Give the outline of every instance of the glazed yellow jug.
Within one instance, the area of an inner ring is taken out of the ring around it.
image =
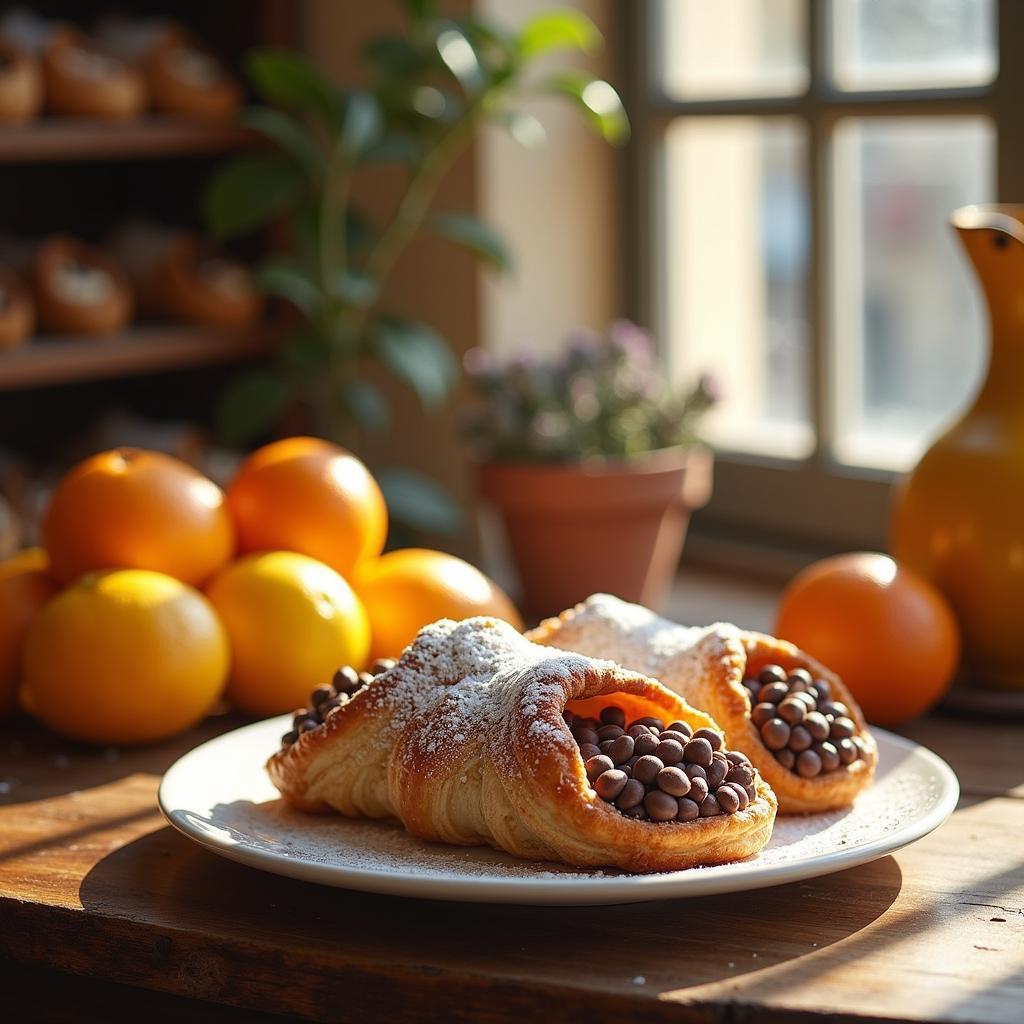
[[[973,686],[1024,691],[1024,204],[972,206],[955,210],[950,219],[973,264],[988,303],[991,328],[991,355],[986,378],[969,410],[937,440],[895,492],[890,546],[896,559],[932,580],[948,597],[958,617],[963,635],[963,682]]]

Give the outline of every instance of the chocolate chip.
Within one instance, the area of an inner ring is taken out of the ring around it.
[[[783,682],[774,682],[761,688],[758,695],[759,702],[766,703],[777,704],[788,696],[789,692],[788,686]]]
[[[812,750],[817,753],[821,761],[823,771],[828,772],[836,770],[840,764],[840,759],[837,748],[831,742],[826,741],[814,744]]]
[[[600,755],[602,752],[598,746],[594,744],[579,744],[580,755],[585,761],[594,756]]]
[[[593,788],[601,798],[607,801],[613,801],[621,792],[629,780],[623,771],[613,768],[602,773],[593,783]]]
[[[676,720],[668,725],[666,731],[681,733],[688,738],[692,735],[693,731],[691,726],[688,723]]]
[[[750,761],[747,755],[740,751],[730,751],[726,751],[726,757],[729,762],[734,765],[739,765],[744,764],[749,765]]]
[[[659,789],[655,789],[647,793],[644,799],[644,807],[650,817],[654,821],[666,821],[673,820],[678,814],[679,806],[675,797]]]
[[[841,717],[833,720],[830,727],[830,738],[834,740],[852,738],[856,731],[856,724],[850,719],[845,717]]]
[[[771,684],[777,682],[785,682],[787,675],[784,669],[780,666],[776,664],[770,664],[763,667],[758,674],[757,679],[762,686]]]
[[[795,765],[797,756],[792,749],[787,748],[776,751],[774,755],[777,761],[785,768],[789,770],[793,769]]]
[[[805,750],[796,758],[796,770],[801,777],[812,778],[820,774],[822,767],[822,761],[818,754],[813,750]]]
[[[626,714],[621,708],[611,705],[602,709],[600,716],[601,723],[605,725],[615,725],[624,730],[626,722]]]
[[[375,660],[368,671],[375,677],[391,669],[396,663],[395,659],[385,658]]]
[[[291,730],[282,736],[282,740],[281,741],[283,746],[287,746],[295,743],[298,739],[299,735],[297,731]]]
[[[830,701],[830,709],[835,718],[851,717],[849,709],[847,705],[839,701]]]
[[[679,810],[675,820],[682,822],[688,822],[697,819],[700,815],[700,805],[692,799],[686,798],[682,798],[678,800]]]
[[[745,765],[732,765],[726,775],[726,782],[733,783],[738,783],[743,787],[753,784],[754,778],[754,772],[751,766]]]
[[[634,724],[641,724],[647,726],[652,732],[656,731],[659,732],[665,728],[664,722],[658,718],[650,716],[645,716],[635,720]]]
[[[598,741],[613,740],[625,734],[625,732],[620,726],[608,724],[603,726],[597,730]]]
[[[642,804],[646,791],[645,785],[634,779],[629,779],[624,786],[615,801],[615,806],[619,809],[624,811],[638,806]]]
[[[738,795],[731,787],[722,785],[717,791],[715,795],[718,803],[722,811],[728,814],[735,813],[739,808],[740,803]]]
[[[679,742],[673,739],[660,741],[654,753],[665,765],[675,765],[682,761],[684,748]]]
[[[808,714],[804,720],[803,725],[811,735],[814,740],[821,741],[828,738],[830,730],[830,724],[824,716],[819,712],[815,711]]]
[[[634,743],[633,738],[625,734],[621,734],[617,739],[613,740],[607,753],[610,758],[618,765],[628,761],[634,756]]]
[[[361,686],[367,686],[373,682],[375,677],[369,672],[364,671],[364,672],[359,673],[358,678]]]
[[[358,671],[350,666],[344,666],[338,669],[333,678],[332,683],[335,689],[339,692],[352,693],[359,689],[361,685]]]
[[[573,735],[577,742],[581,746],[586,744],[598,746],[600,741],[597,734],[594,730],[574,724],[573,730]]]
[[[813,711],[817,709],[817,700],[810,692],[797,692],[795,693],[791,693],[791,698],[800,701],[805,704],[808,711]]]
[[[720,758],[716,756],[706,770],[708,787],[711,791],[715,791],[724,781],[728,772],[729,766],[724,756]]]
[[[791,726],[799,724],[802,722],[808,711],[807,707],[803,702],[790,697],[781,702],[778,706],[777,713],[778,717],[782,719]]]
[[[721,813],[721,808],[718,801],[714,795],[709,793],[701,803],[699,813],[701,817],[708,817],[715,816]]]
[[[813,738],[808,730],[802,725],[797,725],[792,728],[788,745],[790,749],[797,753],[807,749],[812,745]]]
[[[635,739],[636,739],[645,734],[651,734],[651,730],[646,725],[634,723],[627,728],[627,733]]]
[[[791,734],[790,726],[780,718],[772,718],[762,726],[760,732],[762,740],[768,749],[774,751],[786,747],[789,742]]]
[[[706,781],[707,775],[705,768],[699,765],[688,763],[682,766],[684,771],[691,780],[699,778]]]
[[[670,730],[666,729],[659,734],[658,739],[662,742],[669,739],[674,740],[684,746],[690,740],[690,735],[674,730]]]
[[[311,692],[311,706],[316,708],[335,696],[335,689],[331,686],[318,686]]]
[[[689,797],[700,805],[709,793],[709,788],[706,779],[698,777],[691,777],[691,787]]]
[[[691,780],[679,767],[671,766],[661,769],[656,778],[656,784],[663,791],[675,797],[687,796],[691,789]]]
[[[808,687],[813,683],[813,679],[811,675],[806,669],[800,667],[791,670],[788,674],[786,681],[791,685],[798,682],[803,684]]]
[[[310,717],[302,720],[298,725],[298,730],[300,734],[307,732],[319,727],[321,723],[318,718]]]
[[[714,730],[709,728],[700,728],[693,733],[693,738],[697,739],[702,738],[707,740],[710,744],[713,751],[720,751],[724,745],[722,735]]]
[[[622,815],[628,818],[643,821],[650,820],[641,802],[640,804],[621,811]]]
[[[766,702],[756,704],[752,710],[751,715],[751,719],[755,726],[759,728],[766,722],[770,720],[776,716],[776,705]]]
[[[644,755],[639,758],[633,767],[633,777],[646,785],[653,783],[661,769],[665,767],[664,762],[654,755]]]
[[[814,680],[812,692],[815,693],[819,700],[829,700],[831,697],[831,685],[827,680],[821,679]]]
[[[570,730],[575,720],[576,716],[572,711],[565,709],[562,714],[563,720],[570,728]]]
[[[588,780],[592,783],[601,775],[605,772],[614,768],[615,766],[611,758],[603,754],[589,758],[585,763],[585,769]]]
[[[641,756],[653,753],[658,747],[660,740],[650,732],[646,732],[637,736],[634,741],[634,752]]]
[[[842,738],[834,741],[842,765],[847,765],[851,764],[858,759],[858,750],[852,739],[846,738]]]
[[[745,786],[738,784],[727,783],[726,786],[720,787],[719,794],[723,788],[730,788],[736,793],[739,803],[739,811],[745,810],[750,804],[752,797]]]
[[[352,699],[347,695],[342,694],[334,697],[321,704],[318,709],[320,715],[323,720],[327,719],[331,713]]]
[[[714,751],[711,744],[705,737],[691,739],[684,748],[684,756],[687,762],[705,767],[712,763]]]

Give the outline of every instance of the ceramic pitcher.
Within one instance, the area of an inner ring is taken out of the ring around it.
[[[964,659],[963,682],[975,686],[1024,691],[1024,204],[965,207],[954,212],[950,219],[976,271],[990,311],[991,354],[986,378],[968,411],[933,444],[895,494],[890,546],[897,559],[932,580],[949,597],[962,627]]]

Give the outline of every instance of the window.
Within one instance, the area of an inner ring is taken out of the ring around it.
[[[672,373],[682,379],[709,369],[720,377],[725,396],[707,426],[719,454],[715,496],[703,524],[822,546],[885,545],[889,488],[896,472],[909,468],[941,426],[969,400],[983,372],[987,344],[983,304],[946,219],[956,206],[995,200],[1024,181],[1017,103],[1024,74],[999,58],[999,40],[1024,39],[1024,4],[984,0],[648,0],[633,7],[644,79],[635,90],[641,212],[637,236],[637,312],[663,339]]]

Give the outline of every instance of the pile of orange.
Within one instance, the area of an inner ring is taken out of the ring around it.
[[[443,618],[496,615],[522,628],[516,608],[494,583],[468,563],[441,552],[410,548],[382,555],[388,526],[385,499],[368,470],[353,454],[318,438],[295,437],[276,442],[251,454],[225,492],[184,462],[155,452],[129,449],[99,453],[71,470],[54,491],[42,525],[43,546],[0,564],[0,715],[21,706],[61,734],[97,743],[149,742],[183,730],[205,716],[222,697],[243,711],[268,716],[297,707],[343,663],[361,669],[377,658],[397,657],[424,624]]]

